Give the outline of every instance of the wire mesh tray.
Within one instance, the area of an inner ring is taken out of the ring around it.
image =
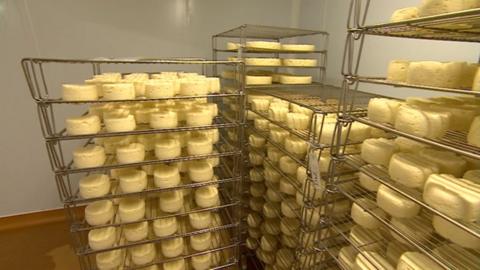
[[[240,125],[237,121],[228,117],[222,113],[218,113],[221,115],[214,118],[211,125],[199,126],[181,126],[174,128],[155,129],[150,127],[149,124],[137,124],[136,129],[132,131],[116,132],[110,132],[106,131],[104,127],[99,132],[95,134],[81,135],[68,135],[66,129],[63,129],[57,133],[46,137],[46,140],[52,141],[59,140],[73,140],[95,138],[100,138],[132,135],[155,134],[173,132],[193,131],[200,130],[218,129],[235,128],[239,127]]]
[[[114,216],[108,223],[101,225],[92,225],[88,224],[83,214],[77,211],[77,207],[66,205],[67,210],[71,221],[71,232],[83,232],[101,228],[112,227],[122,227],[126,225],[140,223],[140,222],[149,221],[174,217],[182,217],[187,216],[192,213],[198,213],[212,211],[229,211],[240,204],[239,198],[233,197],[237,194],[231,194],[232,191],[227,189],[231,187],[226,186],[218,188],[220,203],[216,206],[202,208],[196,205],[192,193],[184,196],[184,201],[182,209],[180,211],[173,213],[162,212],[158,207],[159,204],[156,196],[145,196],[145,217],[139,220],[132,222],[121,222],[119,214],[117,200],[113,200],[114,206]]]
[[[452,131],[447,131],[446,135],[439,139],[430,139],[417,136],[397,130],[390,125],[386,124],[381,124],[370,120],[366,117],[360,117],[352,115],[351,119],[373,127],[378,128],[387,132],[423,143],[446,150],[451,151],[458,154],[475,159],[480,159],[480,148],[467,144],[466,139],[466,134],[460,132]]]
[[[423,201],[422,193],[420,191],[410,188],[408,188],[398,183],[391,179],[386,169],[382,166],[370,165],[365,162],[357,155],[346,155],[345,158],[346,163],[364,173],[380,183],[385,185],[411,200],[430,212],[439,216],[476,237],[480,238],[480,224],[473,222],[467,223],[454,219],[432,207]]]
[[[480,36],[478,35],[480,31],[480,9],[473,9],[419,18],[407,20],[399,22],[378,24],[372,25],[356,26],[359,28],[350,28],[349,31],[355,32],[360,31],[366,34],[371,35],[390,36],[394,37],[439,40],[454,41],[471,42],[480,42]]]
[[[49,155],[51,158],[52,167],[56,174],[71,174],[87,172],[102,171],[119,168],[132,168],[147,165],[151,165],[169,163],[173,163],[181,161],[199,160],[217,157],[223,157],[241,155],[241,149],[228,143],[227,139],[221,137],[219,143],[214,145],[214,150],[217,150],[209,154],[199,155],[188,155],[184,149],[182,149],[182,155],[179,157],[168,159],[164,159],[160,160],[155,157],[153,153],[147,153],[144,161],[134,163],[120,164],[116,161],[115,155],[111,154],[106,154],[106,160],[102,166],[85,168],[76,168],[74,165],[72,160],[65,164],[63,160],[64,156],[60,143],[54,142],[47,143],[47,148]],[[92,142],[88,142],[86,145],[92,144]]]
[[[181,183],[175,187],[163,188],[155,187],[153,176],[147,176],[147,182],[146,189],[136,192],[123,192],[119,185],[119,180],[111,178],[110,181],[110,191],[104,196],[89,198],[85,198],[81,197],[79,188],[72,190],[72,187],[77,184],[70,179],[71,175],[57,175],[57,185],[60,185],[59,189],[61,190],[61,198],[64,203],[69,205],[76,206],[86,203],[102,200],[109,200],[130,197],[146,196],[161,192],[180,190],[189,189],[193,191],[198,188],[206,186],[214,186],[229,183],[241,181],[240,173],[238,168],[231,168],[239,165],[237,164],[230,166],[228,160],[221,159],[219,166],[214,168],[214,176],[211,181],[199,182],[193,182],[189,180],[185,173],[181,173]]]
[[[375,202],[375,207],[366,207],[362,202],[357,199],[362,198],[367,198],[374,202],[376,198],[376,194],[368,191],[356,184],[352,186],[342,185],[338,185],[338,190],[347,197],[376,219],[381,222],[381,226],[380,230],[386,231],[389,233],[376,237],[376,242],[372,242],[372,245],[376,245],[378,241],[387,241],[388,235],[393,234],[399,237],[412,246],[446,269],[456,269],[456,266],[451,264],[452,260],[451,255],[445,254],[443,256],[433,250],[450,242],[435,234],[423,236],[416,232],[403,230],[391,223],[389,218],[385,216],[381,216],[375,211],[378,207]],[[408,220],[412,228],[416,228],[421,226],[420,223],[431,221],[431,215],[422,211],[417,217]],[[351,240],[350,243],[359,248],[358,244]],[[474,256],[480,256],[476,251]],[[376,234],[376,230],[369,230],[371,231]],[[463,268],[468,270],[468,267]]]
[[[395,87],[400,87],[413,88],[431,91],[442,92],[454,93],[459,94],[464,94],[478,96],[480,97],[480,92],[469,90],[458,89],[446,88],[437,87],[421,85],[417,85],[405,83],[397,82],[390,81],[383,77],[365,77],[361,76],[351,78],[360,82],[367,83],[392,86]]]

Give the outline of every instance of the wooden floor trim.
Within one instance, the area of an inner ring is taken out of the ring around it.
[[[19,229],[27,227],[37,226],[52,223],[60,222],[64,222],[67,220],[66,211],[63,207],[59,209],[55,209],[36,212],[22,214],[4,217],[0,217],[0,232],[6,231],[14,229]],[[83,211],[83,207],[78,208],[74,210],[82,215]]]

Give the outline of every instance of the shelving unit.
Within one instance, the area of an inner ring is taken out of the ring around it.
[[[342,70],[344,77],[343,97],[337,125],[338,136],[335,144],[341,147],[333,147],[332,156],[335,164],[332,175],[329,179],[329,195],[339,193],[358,205],[382,224],[376,230],[366,230],[374,236],[371,244],[366,243],[360,244],[352,240],[349,232],[341,233],[337,225],[332,225],[331,230],[340,234],[356,252],[371,251],[371,245],[379,245],[372,250],[387,258],[386,249],[390,242],[402,242],[408,246],[408,250],[420,252],[445,269],[471,269],[478,268],[479,251],[448,244],[453,243],[435,233],[433,227],[431,234],[426,237],[414,231],[406,231],[392,223],[388,214],[384,216],[377,213],[379,205],[364,205],[360,199],[367,198],[376,203],[376,193],[363,188],[354,177],[350,182],[339,181],[335,174],[335,168],[343,165],[360,172],[418,205],[422,210],[417,217],[408,220],[413,228],[420,228],[419,219],[431,225],[432,216],[439,216],[464,232],[466,236],[480,239],[480,228],[477,222],[466,222],[455,219],[431,206],[424,201],[421,190],[409,188],[395,181],[389,176],[388,169],[383,166],[369,164],[363,160],[359,154],[345,152],[345,146],[341,146],[342,133],[346,133],[348,139],[353,122],[358,122],[387,133],[392,137],[404,137],[437,149],[450,151],[471,161],[480,160],[480,148],[467,144],[465,133],[449,130],[442,138],[432,139],[421,137],[397,130],[392,125],[378,123],[369,119],[366,112],[356,111],[352,108],[360,103],[366,105],[364,95],[359,101],[358,97],[359,89],[366,90],[373,85],[380,85],[391,89],[408,88],[420,91],[429,91],[463,95],[480,98],[480,93],[468,90],[443,88],[393,82],[379,76],[366,76],[362,74],[360,64],[364,49],[363,42],[371,36],[375,36],[465,42],[479,42],[480,9],[476,9],[385,24],[365,25],[369,8],[373,4],[368,0],[352,0],[350,6],[347,35]],[[329,253],[342,269],[350,269],[337,254]],[[397,262],[391,262],[394,268]],[[376,263],[367,257],[372,264]],[[371,96],[386,97],[372,94]]]
[[[244,174],[242,145],[240,144],[244,128],[244,114],[233,112],[222,100],[227,97],[242,110],[245,98],[243,81],[231,82],[222,81],[220,93],[197,96],[181,96],[154,99],[148,98],[114,101],[107,100],[83,101],[65,101],[60,98],[60,91],[64,78],[57,78],[53,75],[61,74],[72,80],[84,80],[93,75],[100,74],[104,69],[126,74],[140,70],[147,73],[177,70],[189,70],[205,74],[207,67],[225,65],[237,72],[242,72],[244,68],[243,63],[227,61],[209,61],[196,58],[176,59],[52,59],[28,58],[21,60],[31,95],[36,104],[42,132],[46,145],[60,198],[66,210],[69,219],[73,242],[82,269],[98,269],[96,265],[96,255],[108,252],[120,251],[122,258],[121,269],[137,269],[184,258],[188,268],[191,263],[189,257],[211,253],[216,259],[212,269],[240,269],[240,226],[241,192]],[[194,99],[202,99],[219,106],[219,115],[214,118],[211,125],[191,127],[182,125],[178,128],[154,129],[140,123],[134,131],[122,132],[108,132],[103,129],[97,134],[89,135],[67,135],[63,121],[70,114],[84,115],[88,105],[103,104],[141,104],[156,102],[188,101]],[[71,160],[71,152],[75,147],[96,144],[105,138],[123,138],[140,135],[185,134],[189,131],[219,130],[219,138],[211,154],[199,155],[190,155],[185,151],[177,158],[160,160],[148,151],[144,161],[135,163],[119,164],[113,154],[107,154],[107,160],[102,166],[87,168],[76,168]],[[141,168],[146,171],[153,170],[153,166],[159,164],[174,164],[196,160],[217,160],[219,165],[214,168],[214,179],[206,182],[192,182],[181,172],[182,180],[179,185],[168,188],[155,187],[152,174],[148,173],[147,188],[141,191],[132,193],[122,192],[117,178],[112,174],[112,170],[124,168]],[[109,174],[111,189],[106,196],[92,198],[81,198],[78,187],[80,179],[95,172]],[[112,201],[114,205],[114,216],[108,223],[101,225],[89,225],[84,218],[83,208],[91,203],[106,200]],[[118,204],[124,198],[142,198],[145,202],[146,213],[143,218],[134,222],[124,222],[119,219]],[[88,236],[92,230],[108,227],[115,227],[118,235],[113,247],[93,250],[89,245]],[[181,191],[184,196],[184,204],[180,211],[173,213],[162,212],[159,206],[158,197],[162,192]],[[220,202],[217,206],[202,208],[195,203],[194,193],[199,187],[218,186]],[[144,265],[134,265],[129,250],[134,247],[151,243],[158,247],[154,261]],[[176,217],[179,228],[177,232],[169,236],[159,237],[153,233],[152,224],[157,220]],[[185,249],[181,255],[173,258],[163,257],[160,246],[165,239],[183,238]],[[147,221],[149,229],[148,237],[140,241],[130,242],[124,238],[124,231],[127,226]],[[198,230],[188,225],[189,213],[212,212],[212,225],[205,229]],[[199,252],[190,248],[188,238],[201,233],[212,233],[212,243],[209,249]],[[240,140],[236,142],[228,139],[228,131],[240,134]]]

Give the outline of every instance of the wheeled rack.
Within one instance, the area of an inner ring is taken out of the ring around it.
[[[122,258],[120,265],[123,269],[138,269],[181,259],[188,265],[192,263],[190,258],[211,253],[214,262],[211,269],[239,269],[240,261],[240,194],[244,174],[242,145],[229,139],[228,133],[243,134],[245,120],[243,114],[231,111],[230,107],[222,101],[226,97],[242,111],[245,98],[243,81],[229,82],[221,80],[220,92],[203,95],[156,98],[139,97],[127,100],[114,100],[66,101],[61,98],[61,84],[66,81],[79,82],[106,71],[117,72],[123,75],[135,72],[156,73],[163,71],[188,71],[203,74],[213,66],[226,66],[238,73],[243,71],[243,64],[238,61],[212,61],[195,58],[153,59],[60,59],[24,58],[22,64],[31,95],[36,104],[41,128],[60,197],[69,219],[73,242],[82,269],[99,269],[96,264],[97,256],[109,252],[119,252]],[[62,121],[68,117],[88,114],[88,106],[97,106],[107,104],[114,106],[139,106],[164,102],[176,102],[208,102],[217,104],[219,113],[208,126],[187,126],[181,122],[178,128],[155,129],[146,124],[138,124],[136,130],[121,132],[109,132],[102,127],[101,131],[95,134],[83,135],[68,135]],[[76,147],[101,144],[104,139],[139,138],[135,136],[156,136],[161,140],[162,136],[176,136],[203,131],[218,131],[219,137],[213,148],[213,152],[201,155],[192,155],[183,149],[181,156],[175,158],[159,160],[147,150],[145,161],[125,164],[118,163],[113,153],[107,153],[105,163],[101,166],[85,168],[77,168],[72,161],[71,153]],[[214,166],[214,179],[204,182],[191,182],[182,170],[180,184],[169,188],[162,188],[154,186],[152,172],[157,164],[175,164],[184,166],[194,160],[206,160],[218,165]],[[79,191],[79,182],[83,177],[100,172],[109,176],[111,189],[106,195],[92,198],[82,198]],[[143,169],[148,175],[146,188],[137,192],[123,192],[119,184],[118,173],[123,169]],[[85,206],[102,201],[113,202],[114,214],[110,221],[104,224],[92,225],[87,223],[83,211]],[[140,198],[145,202],[145,214],[141,219],[130,222],[122,221],[119,217],[118,205],[123,199]],[[118,235],[114,244],[109,247],[92,249],[88,241],[91,231],[114,227]],[[160,208],[158,199],[164,192],[180,192],[184,195],[183,206],[179,211],[172,213],[163,212]],[[219,199],[218,205],[206,208],[197,205],[194,196],[195,192],[202,187],[217,187]],[[146,264],[135,266],[130,253],[130,249],[152,243],[157,250],[155,258]],[[177,257],[165,257],[160,250],[160,246],[165,240],[181,238],[186,249]],[[153,233],[154,222],[168,218],[177,220],[178,228],[176,233],[165,236],[158,236]],[[124,236],[125,228],[140,224],[148,224],[148,234],[146,238],[136,241],[127,241]],[[189,217],[192,213],[211,213],[212,225],[205,229],[196,229],[189,225]],[[190,248],[187,241],[193,236],[207,233],[212,235],[210,248],[200,251]]]
[[[450,151],[473,163],[480,161],[480,148],[466,144],[466,133],[450,130],[442,137],[438,139],[425,138],[397,130],[392,125],[373,122],[366,114],[352,109],[365,101],[357,100],[358,92],[376,87],[378,93],[379,86],[392,89],[409,88],[414,90],[456,94],[480,98],[480,93],[468,90],[434,87],[395,82],[380,76],[364,76],[360,64],[364,49],[363,42],[371,36],[380,36],[402,38],[465,42],[480,42],[478,31],[480,24],[480,9],[475,9],[399,22],[370,25],[365,24],[371,4],[369,0],[351,0],[350,7],[347,34],[342,71],[344,78],[341,106],[337,128],[337,146],[342,144],[342,134],[349,138],[353,123],[360,123],[375,129],[388,138],[403,137],[437,149]],[[378,229],[374,230],[363,229],[364,237],[370,239],[370,243],[360,243],[354,240],[348,230],[340,234],[347,244],[343,246],[346,251],[350,249],[357,253],[373,250],[388,259],[386,248],[397,243],[407,251],[418,251],[444,269],[470,269],[477,268],[480,255],[477,250],[452,245],[451,241],[435,233],[427,237],[413,231],[406,231],[405,228],[392,221],[389,216],[379,214],[380,207],[376,203],[376,191],[368,190],[359,184],[358,177],[345,182],[332,175],[329,179],[329,195],[342,194],[376,219],[379,223]],[[347,153],[344,147],[336,147],[332,157],[337,165],[333,166],[334,170],[339,166],[346,166],[367,176],[380,185],[384,185],[403,198],[407,198],[421,208],[420,215],[405,221],[415,229],[432,223],[432,217],[436,216],[445,220],[453,226],[462,230],[466,237],[480,239],[480,228],[476,222],[466,222],[455,219],[425,202],[421,190],[407,187],[391,179],[387,167],[369,164],[362,159],[359,153]],[[329,252],[342,269],[351,269],[345,263],[345,254],[340,255],[336,252]],[[362,256],[375,266],[376,262],[370,256]],[[360,226],[353,223],[351,230],[361,230]],[[335,232],[341,232],[338,226],[334,225],[330,228]],[[365,198],[375,203],[371,205],[365,204]],[[390,262],[395,266],[396,262]]]

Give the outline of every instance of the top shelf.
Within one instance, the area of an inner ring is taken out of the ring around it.
[[[369,35],[389,36],[396,37],[421,39],[453,41],[472,42],[480,42],[480,8],[432,16],[398,22],[363,26],[356,28],[348,29],[352,32],[362,32]]]
[[[240,26],[224,32],[214,35],[214,37],[239,38],[247,38],[270,39],[277,39],[297,37],[301,36],[318,35],[323,35],[328,36],[328,32],[321,31],[301,29],[282,27],[265,26],[261,25],[255,25],[245,24]]]

